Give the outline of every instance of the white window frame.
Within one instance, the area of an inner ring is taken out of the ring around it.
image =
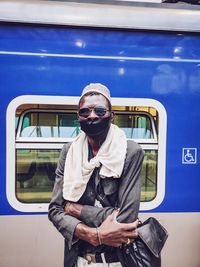
[[[27,95],[17,97],[10,102],[7,109],[6,122],[7,120],[6,129],[6,141],[7,139],[6,148],[6,190],[7,198],[11,206],[17,210],[23,212],[47,212],[48,208],[48,203],[22,203],[17,199],[15,190],[16,186],[16,157],[15,152],[17,148],[26,148],[26,144],[21,144],[16,142],[15,125],[15,117],[17,108],[21,105],[27,104],[72,105],[77,105],[80,97],[66,96],[49,96]],[[154,99],[138,98],[112,98],[112,106],[131,106],[152,107],[156,109],[159,115],[159,125],[158,131],[159,135],[158,140],[158,144],[155,144],[155,140],[149,139],[149,145],[145,144],[145,149],[158,149],[157,176],[157,193],[155,198],[151,201],[145,202],[141,202],[140,210],[151,210],[159,206],[163,200],[165,193],[165,177],[166,155],[166,142],[167,120],[167,115],[164,106],[158,101]],[[44,148],[54,149],[63,147],[60,142],[68,142],[74,140],[71,138],[63,138],[56,144],[42,143],[44,144],[32,143],[27,145],[27,148],[36,148],[40,149]],[[143,140],[135,140],[139,142]]]

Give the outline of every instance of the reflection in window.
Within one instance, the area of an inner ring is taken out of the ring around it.
[[[38,137],[53,138],[58,137],[67,138],[72,138],[76,136],[80,133],[80,126],[78,122],[76,113],[64,113],[66,114],[58,113],[50,113],[42,112],[44,113],[34,112],[30,112],[25,115],[23,119],[21,132],[20,135],[22,137]]]
[[[127,138],[134,139],[152,139],[153,137],[153,132],[151,124],[150,119],[149,117],[143,114],[144,115],[134,114],[116,114],[114,121],[114,123],[118,125],[125,133]]]
[[[19,201],[26,203],[47,203],[50,201],[55,177],[55,172],[57,164],[59,158],[60,150],[50,149],[17,149],[16,153],[17,157],[16,166],[17,173],[16,174],[16,195]],[[156,197],[156,193],[157,171],[157,150],[146,150],[143,165],[141,176],[142,178],[142,184],[141,201],[149,201]]]
[[[15,129],[17,129],[19,120],[19,116],[17,114],[15,117]]]
[[[77,119],[77,114],[72,112],[67,113],[45,112],[29,112],[24,115],[20,133],[20,137],[26,137],[33,138],[31,137],[50,138],[73,138],[77,136],[80,132],[80,127],[79,123]],[[153,139],[153,133],[152,124],[150,120],[150,117],[145,114],[127,113],[120,114],[116,112],[114,123],[120,127],[125,133],[127,138],[132,139]]]
[[[55,172],[59,156],[60,150],[56,150],[46,149],[45,150],[39,149],[17,149],[16,154],[17,158],[16,159],[16,195],[18,199],[22,202],[31,203],[42,203],[49,202],[50,199],[55,177]]]
[[[156,197],[157,185],[157,155],[158,151],[156,150],[145,150],[145,154],[143,164],[141,175],[142,182],[141,201],[149,201],[155,198]]]

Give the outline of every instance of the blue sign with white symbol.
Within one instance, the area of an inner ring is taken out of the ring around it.
[[[197,148],[183,148],[182,151],[182,163],[185,164],[196,164],[197,162]]]

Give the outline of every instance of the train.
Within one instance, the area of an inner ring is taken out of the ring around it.
[[[169,236],[161,254],[163,267],[200,267],[200,137],[200,12],[200,7],[194,6],[163,4],[142,4],[129,1],[111,1],[99,3],[98,1],[0,1],[0,107],[1,128],[0,141],[1,154],[0,169],[0,267],[56,267],[63,266],[64,242],[63,238],[48,220],[47,213],[55,178],[55,171],[61,149],[64,143],[72,141],[81,131],[77,118],[77,107],[82,89],[91,82],[97,82],[106,85],[111,91],[113,109],[115,113],[114,123],[124,130],[126,137],[139,143],[145,151],[145,155],[141,174],[142,186],[139,217],[142,221],[152,216],[158,219],[168,232]]]

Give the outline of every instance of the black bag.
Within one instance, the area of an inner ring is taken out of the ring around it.
[[[166,229],[154,218],[151,217],[142,223],[138,226],[138,230],[139,236],[132,243],[123,245],[118,252],[118,256],[121,263],[123,267],[161,267],[161,260],[160,253],[163,247],[168,236]]]

